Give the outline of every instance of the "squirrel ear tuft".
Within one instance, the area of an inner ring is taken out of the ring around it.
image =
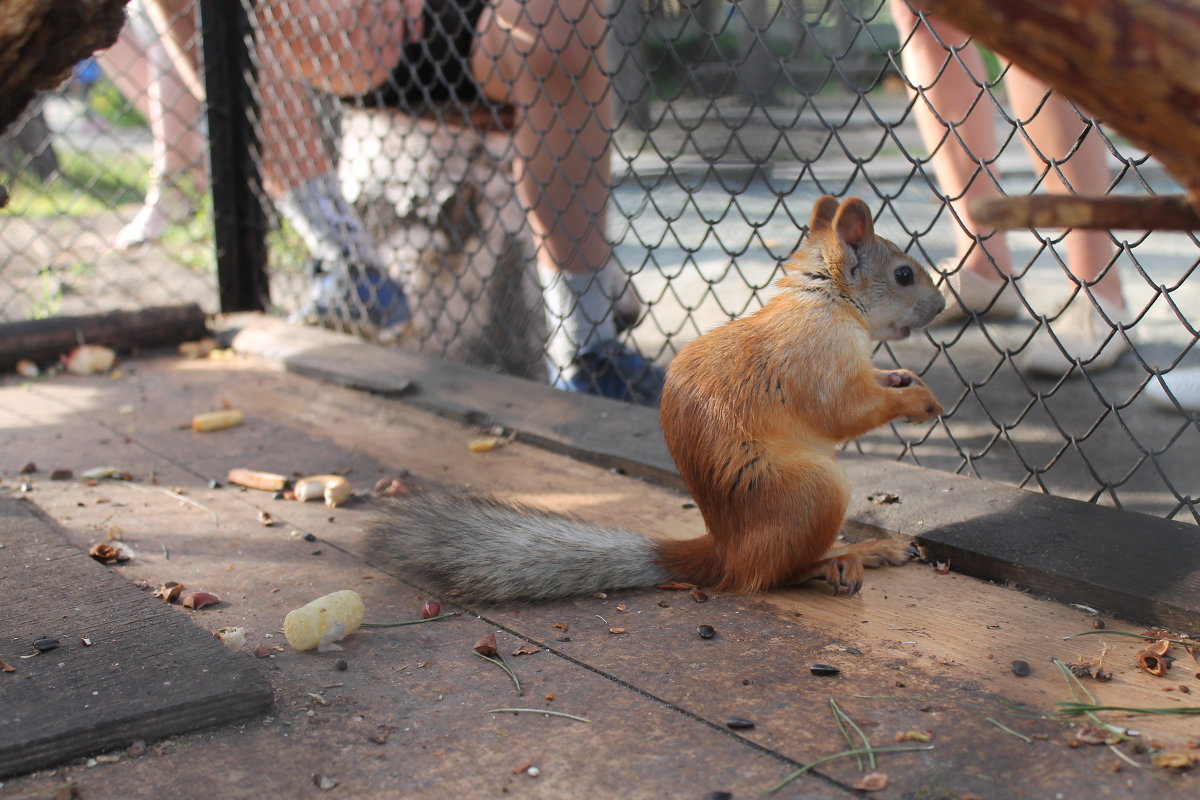
[[[833,226],[833,221],[838,209],[838,201],[830,195],[822,195],[814,205],[809,228],[811,233],[821,230],[830,230]]]
[[[864,201],[856,197],[852,197],[845,200],[838,209],[834,218],[833,225],[840,238],[852,247],[857,247],[873,236],[873,225],[872,216],[869,208]]]

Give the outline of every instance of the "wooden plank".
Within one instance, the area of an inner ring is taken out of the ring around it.
[[[866,456],[847,454],[841,458],[856,490],[848,515],[848,533],[915,536],[932,558],[949,562],[955,572],[1005,582],[1068,602],[1088,605],[1130,620],[1188,630],[1200,630],[1200,541],[1193,526]],[[415,383],[407,402],[452,418],[503,424],[518,431],[519,439],[592,463],[675,488],[682,486],[661,436],[655,409],[562,392],[541,385],[440,360],[358,342],[350,337],[314,329],[299,331],[269,317],[241,316],[234,347],[276,360],[282,367],[353,386],[389,373]],[[902,495],[902,503],[878,506],[865,498],[879,490]],[[1136,529],[1137,547],[1130,547],[1131,529]]]
[[[6,635],[0,643],[0,659],[16,669],[0,675],[0,777],[25,772],[144,739],[167,736],[256,714],[270,707],[271,688],[249,660],[232,652],[206,632],[69,544],[62,534],[21,500],[0,497],[0,595],[5,598]],[[35,656],[34,641],[44,637],[58,638],[61,646]]]
[[[20,359],[27,359],[39,364],[58,361],[59,357],[82,343],[105,345],[119,351],[127,351],[143,347],[159,347],[202,338],[207,334],[206,316],[195,303],[79,316],[64,316],[0,324],[0,370],[10,370]]]
[[[386,394],[403,394],[406,402],[452,419],[478,424],[501,424],[517,431],[521,439],[586,462],[679,488],[683,487],[661,437],[656,410],[586,395],[569,395],[540,384],[447,361],[363,342],[350,336],[316,328],[298,328],[272,318],[249,314],[228,316],[221,324],[237,329],[232,341],[234,349],[264,357],[286,370],[354,388]]]

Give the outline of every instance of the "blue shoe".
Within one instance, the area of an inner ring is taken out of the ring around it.
[[[615,340],[606,342],[591,350],[578,356],[568,373],[561,374],[554,383],[555,387],[562,390],[586,393],[649,406],[658,406],[665,378],[665,370]]]
[[[368,324],[376,335],[398,329],[411,318],[410,308],[403,288],[382,271],[374,267],[348,267],[327,272],[322,262],[316,261],[312,267],[313,283],[310,303],[297,315],[306,319],[316,318],[320,322],[337,326],[341,323]]]

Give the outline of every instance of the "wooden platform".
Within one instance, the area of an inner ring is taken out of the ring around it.
[[[931,744],[929,751],[878,754],[876,770],[889,776],[881,797],[1115,797],[1195,794],[1195,776],[1149,766],[1155,748],[1183,751],[1200,733],[1200,718],[1102,712],[1105,721],[1138,729],[1137,745],[1078,744],[1083,724],[1054,715],[1055,703],[1076,699],[1053,659],[1069,662],[1101,656],[1112,681],[1082,683],[1105,705],[1175,708],[1200,706],[1199,666],[1180,649],[1167,678],[1154,678],[1134,666],[1140,640],[1092,635],[1097,618],[1111,631],[1139,627],[1004,586],[918,564],[871,573],[859,597],[834,597],[820,585],[755,598],[711,593],[700,603],[686,593],[649,589],[547,604],[465,608],[447,621],[355,633],[339,654],[277,650],[285,612],[329,591],[350,587],[363,596],[370,621],[413,620],[434,590],[383,574],[360,560],[359,526],[372,507],[365,498],[336,511],[209,482],[240,466],[286,473],[345,472],[360,493],[401,470],[562,509],[666,538],[697,535],[700,519],[680,492],[617,473],[599,434],[591,463],[518,441],[486,454],[467,451],[477,431],[429,412],[434,389],[454,396],[462,415],[477,420],[520,414],[538,418],[537,441],[565,451],[575,432],[614,423],[654,440],[628,407],[584,399],[571,417],[564,406],[522,407],[523,398],[493,388],[489,393],[428,361],[385,384],[414,383],[399,400],[278,371],[279,360],[187,361],[165,356],[123,363],[121,377],[60,377],[24,386],[9,378],[0,387],[0,489],[34,504],[78,546],[117,535],[135,554],[108,574],[153,586],[172,579],[219,594],[222,604],[196,612],[170,608],[136,588],[142,602],[203,631],[243,625],[248,649],[228,656],[271,682],[275,702],[265,714],[164,739],[148,736],[147,747],[5,780],[4,797],[46,797],[70,784],[84,798],[185,796],[202,785],[205,797],[663,797],[755,796],[808,763],[848,748],[830,710],[833,699],[877,748]],[[850,797],[862,775],[852,757],[824,763],[776,793],[778,797]],[[4,700],[30,683],[24,631],[0,642],[0,659],[17,668],[0,676]],[[244,410],[246,425],[207,435],[183,428],[193,414],[225,404]],[[48,480],[54,467],[80,472],[104,464],[130,472],[133,483]],[[475,640],[491,631],[522,685],[471,652]],[[337,354],[342,363],[373,364],[371,351],[358,344]],[[585,717],[588,723],[534,713],[492,713],[510,707],[556,710]],[[36,461],[30,492],[20,493],[19,467]],[[668,469],[646,458],[645,475],[669,481]],[[836,666],[841,674],[821,678],[808,671],[813,663]],[[904,513],[920,514],[921,501],[906,493]],[[703,623],[716,628],[716,638],[703,641],[695,631]],[[1012,674],[1014,659],[1031,664],[1028,678]],[[0,705],[0,729],[12,723],[6,702]],[[728,728],[733,717],[751,721],[752,728]]]
[[[0,590],[7,616],[4,660],[13,670],[0,685],[0,776],[17,774],[131,742],[173,735],[262,713],[271,706],[272,692],[262,673],[160,602],[146,602],[146,594],[72,545],[56,526],[38,517],[30,503],[0,496]],[[58,640],[53,649],[39,650],[33,643],[47,639]]]

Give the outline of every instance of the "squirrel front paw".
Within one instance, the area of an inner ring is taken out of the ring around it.
[[[906,409],[907,413],[904,418],[907,423],[921,423],[942,415],[944,410],[933,394],[923,384],[920,388],[924,390],[913,397],[910,403],[906,403]]]

